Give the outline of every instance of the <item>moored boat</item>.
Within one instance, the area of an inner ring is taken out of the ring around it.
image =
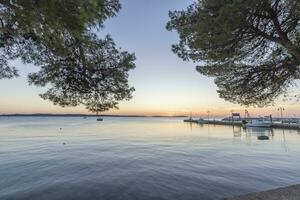
[[[272,122],[271,121],[263,118],[258,118],[260,119],[253,119],[249,121],[244,125],[247,127],[255,127],[270,128],[272,124]]]
[[[197,123],[202,124],[206,123],[204,122],[206,121],[202,118],[199,118],[197,121]]]
[[[184,122],[194,122],[197,121],[192,118],[192,114],[191,112],[189,118],[184,120]]]

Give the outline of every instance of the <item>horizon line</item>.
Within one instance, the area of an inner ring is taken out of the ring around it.
[[[13,113],[11,114],[0,114],[0,117],[4,117],[25,116],[23,117],[29,116],[27,117],[34,116],[38,116],[42,117],[53,116],[64,117],[62,116],[79,117],[93,117],[97,116],[110,117],[189,117],[186,115],[137,115],[131,114],[133,115],[119,114],[102,114],[98,115],[94,114],[89,114],[73,113],[75,114],[69,113],[30,113],[25,113],[27,114],[19,113]]]

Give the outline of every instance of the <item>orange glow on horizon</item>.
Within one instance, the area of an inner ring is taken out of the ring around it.
[[[247,109],[251,116],[264,116],[272,114],[274,117],[278,117],[279,113],[277,109],[280,106],[275,106],[264,108],[244,108],[240,106],[233,105],[233,106],[228,105],[220,106],[221,105],[215,106],[191,107],[179,109],[175,108],[177,107],[166,109],[157,106],[152,108],[150,107],[144,107],[123,106],[121,105],[119,110],[116,109],[105,112],[102,114],[115,115],[132,115],[155,116],[189,116],[191,112],[194,117],[200,117],[207,118],[207,111],[210,111],[210,118],[220,118],[230,116],[231,112],[237,112],[244,116],[245,109]],[[51,103],[47,103],[47,106],[43,105],[32,106],[24,105],[17,105],[12,108],[11,106],[0,106],[1,111],[0,114],[30,114],[34,113],[65,114],[93,114],[87,111],[83,106],[62,108],[62,107],[52,105]],[[296,105],[286,105],[285,108],[284,115],[287,117],[294,117],[300,114],[300,108]]]

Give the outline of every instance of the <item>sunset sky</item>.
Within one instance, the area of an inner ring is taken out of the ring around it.
[[[136,64],[136,68],[130,72],[130,83],[136,90],[133,95],[133,99],[127,102],[120,102],[120,109],[107,112],[107,114],[130,114],[153,115],[186,115],[192,112],[198,116],[206,116],[206,111],[210,109],[211,115],[217,117],[229,115],[231,110],[238,112],[244,112],[245,107],[226,102],[218,97],[217,88],[214,84],[213,79],[200,75],[195,69],[196,63],[184,62],[171,52],[171,44],[175,43],[179,40],[176,32],[168,32],[165,28],[168,18],[168,10],[180,10],[185,8],[194,1],[190,0],[121,0],[122,5],[122,9],[116,17],[107,21],[104,29],[98,35],[111,34],[116,44],[124,50],[135,53],[137,58]],[[1,99],[0,102],[0,113],[89,113],[82,107],[62,108],[40,98],[38,94],[43,92],[46,89],[28,85],[26,75],[30,72],[38,70],[37,66],[25,65],[18,61],[12,63],[20,70],[21,77],[9,80],[0,80]],[[300,116],[300,108],[299,104],[292,102],[284,102],[278,101],[275,106],[262,109],[254,108],[247,108],[253,116],[260,115],[266,115],[271,113],[276,117],[278,114],[277,108],[281,106],[286,107],[285,116]]]

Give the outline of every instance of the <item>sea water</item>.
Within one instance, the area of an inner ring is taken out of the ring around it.
[[[0,117],[0,199],[57,200],[73,199],[83,200],[87,199],[116,200],[122,199],[127,200],[135,199],[142,200],[154,199],[177,200],[202,200],[217,199],[284,186],[300,183],[300,132],[291,130],[271,129],[244,129],[240,127],[213,125],[201,125],[184,123],[182,118],[105,117],[103,122],[99,122],[93,117],[84,118],[80,117]],[[270,140],[259,140],[261,135],[267,136]]]

